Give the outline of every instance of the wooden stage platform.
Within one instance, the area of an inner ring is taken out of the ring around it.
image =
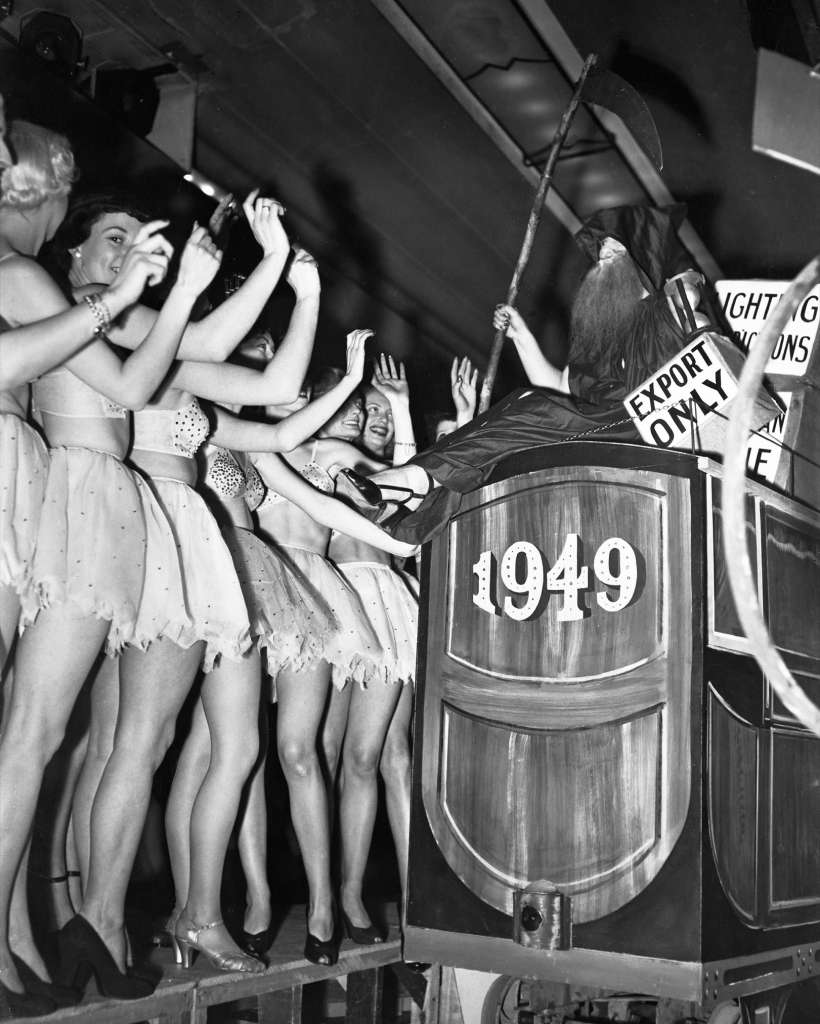
[[[158,947],[138,969],[139,974],[159,980],[154,994],[147,998],[131,1002],[108,1000],[96,994],[92,983],[81,1005],[29,1020],[79,1024],[206,1024],[210,1022],[273,1024],[318,1024],[326,1018],[326,999],[310,999],[304,987],[339,978],[332,1019],[343,1019],[350,1024],[378,1024],[399,1019],[394,1011],[383,1005],[384,979],[383,969],[388,966],[403,991],[403,1001],[421,1005],[427,985],[424,977],[402,964],[398,923],[394,910],[387,942],[373,946],[359,946],[347,939],[342,943],[338,963],[332,966],[318,966],[304,960],[305,922],[304,906],[293,907],[280,926],[268,955],[269,969],[260,975],[221,972],[210,967],[201,955],[189,971],[175,965],[172,950]]]

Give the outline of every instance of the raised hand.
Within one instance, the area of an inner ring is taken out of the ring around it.
[[[250,192],[243,204],[244,213],[254,237],[263,250],[263,255],[268,256],[286,253],[290,244],[280,218],[285,212],[284,206],[274,199],[259,196],[259,189]]]
[[[396,363],[391,355],[381,353],[374,366],[374,370],[371,382],[372,386],[387,398],[389,402],[400,401],[409,403],[409,388],[403,362]]]
[[[321,286],[317,263],[312,255],[302,248],[294,248],[294,255],[287,273],[287,282],[294,290],[297,300],[320,295]]]
[[[213,281],[222,259],[222,254],[211,238],[206,228],[195,223],[182,254],[175,287],[198,295]]]
[[[108,290],[119,295],[124,307],[137,302],[146,286],[159,284],[166,276],[170,260],[173,254],[173,247],[160,232],[170,223],[166,220],[155,220],[142,225],[125,255],[115,281]]]
[[[374,332],[369,329],[357,329],[347,334],[346,365],[345,378],[358,385],[361,381],[364,373],[365,353],[365,342],[372,337]]]
[[[465,356],[460,360],[456,357],[453,361],[450,374],[451,382],[451,393],[457,416],[457,424],[460,426],[474,418],[477,399],[477,392],[478,370],[474,368],[469,358]]]

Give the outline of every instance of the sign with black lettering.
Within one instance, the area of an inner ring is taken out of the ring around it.
[[[777,282],[758,280],[723,280],[716,283],[716,289],[725,316],[734,333],[736,339],[743,348],[748,349],[754,344],[768,318],[773,312],[780,298],[789,286],[789,281]],[[809,293],[792,316],[776,343],[766,369],[766,374],[770,376],[802,377],[806,370],[820,323],[820,285]],[[778,382],[778,387],[787,386],[782,382]]]
[[[703,453],[723,454],[730,401],[737,392],[737,382],[743,362],[743,355],[727,338],[712,333],[704,333],[697,337],[625,398],[624,405],[646,443],[665,448],[692,449]],[[755,405],[753,429],[761,426],[781,411],[765,391],[760,391]]]

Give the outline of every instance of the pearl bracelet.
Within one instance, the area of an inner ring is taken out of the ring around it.
[[[108,308],[100,293],[94,293],[92,294],[83,296],[84,300],[91,311],[96,321],[96,325],[93,333],[96,335],[104,335],[111,323],[111,316]]]

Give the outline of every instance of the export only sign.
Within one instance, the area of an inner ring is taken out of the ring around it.
[[[625,398],[623,403],[645,442],[661,447],[707,449],[702,438],[703,428],[726,406],[737,391],[735,375],[722,357],[714,336],[705,334],[695,339]]]
[[[760,280],[722,280],[715,285],[724,314],[742,348],[750,349],[758,338],[767,319],[773,312],[780,298],[791,283]],[[767,375],[781,375],[789,377],[802,377],[806,371],[820,324],[820,285],[809,293],[796,310],[776,342],[765,371]]]

